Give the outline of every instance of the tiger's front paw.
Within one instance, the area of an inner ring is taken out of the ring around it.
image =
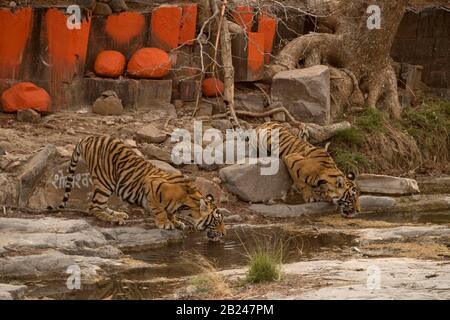
[[[124,212],[118,212],[114,211],[111,215],[114,223],[115,223],[118,225],[125,225],[126,223],[126,221],[125,220],[129,218],[128,214],[127,214]]]
[[[185,230],[186,229],[186,225],[184,223],[177,220],[175,221],[174,222],[175,228],[182,230]]]
[[[167,220],[165,221],[157,222],[155,223],[158,228],[160,229],[171,230],[175,229],[175,227],[173,223],[171,221]]]

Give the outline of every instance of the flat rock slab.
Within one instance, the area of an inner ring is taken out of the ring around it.
[[[136,140],[143,142],[152,143],[161,143],[165,141],[167,137],[166,133],[162,132],[162,131],[151,124],[150,124],[143,127],[138,130],[136,136]]]
[[[418,184],[422,192],[422,193],[437,194],[439,193],[444,194],[450,194],[450,176],[445,176],[443,177],[425,177],[418,179]]]
[[[431,226],[405,226],[393,228],[387,228],[383,229],[375,228],[363,229],[359,230],[359,241],[379,241],[400,240],[405,241],[409,238],[427,237],[440,238],[450,238],[450,228],[446,226],[438,226],[435,225]]]
[[[146,263],[126,258],[120,259],[108,259],[97,257],[74,255],[68,255],[55,250],[49,250],[38,254],[0,258],[0,279],[46,279],[50,278],[55,279],[67,279],[69,275],[67,273],[68,268],[72,266],[79,267],[81,273],[82,281],[92,283],[99,279],[108,272],[127,270],[139,267],[143,268],[148,265]]]
[[[23,296],[27,287],[28,286],[22,285],[16,285],[6,284],[0,283],[0,300],[10,300],[21,299]]]
[[[313,261],[290,264],[283,267],[284,273],[292,275],[299,275],[305,278],[315,277],[327,280],[321,287],[304,290],[300,293],[290,296],[284,296],[285,299],[413,299],[450,299],[450,286],[448,280],[450,276],[450,264],[437,261],[427,261],[404,258],[385,258],[383,259],[358,259],[346,261]]]
[[[360,201],[362,213],[397,212],[427,212],[450,209],[450,196],[443,195],[439,196],[419,195],[421,196],[413,196],[396,198],[376,196],[361,196]],[[297,205],[277,204],[273,205],[259,204],[253,204],[248,208],[251,210],[269,217],[299,217],[308,214],[318,215],[323,214],[332,214],[337,212],[337,207],[331,203],[323,202],[310,203]]]
[[[412,179],[395,177],[391,176],[383,175],[367,174],[363,174],[358,176],[357,183],[360,188],[361,192],[366,193],[376,194],[397,195],[408,195],[413,194],[420,193],[420,190],[417,181]]]
[[[118,227],[116,228],[102,228],[101,231],[110,241],[115,246],[125,251],[138,251],[161,246],[170,242],[175,242],[183,240],[183,235],[182,231],[178,230],[145,229],[138,227]]]

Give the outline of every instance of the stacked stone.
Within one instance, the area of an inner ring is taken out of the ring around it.
[[[76,2],[79,6],[88,10],[92,11],[94,15],[100,15],[107,16],[111,14],[128,10],[127,6],[124,0],[77,0]]]

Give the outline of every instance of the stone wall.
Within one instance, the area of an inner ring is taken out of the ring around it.
[[[424,66],[422,79],[428,86],[436,88],[450,88],[450,8],[440,7],[434,7],[418,12],[410,10],[406,13],[401,23],[392,51],[392,55],[395,61]]]

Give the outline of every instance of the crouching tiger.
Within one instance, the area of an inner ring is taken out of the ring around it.
[[[279,155],[285,163],[294,182],[294,187],[298,189],[302,194],[305,202],[320,201],[327,201],[332,202],[338,205],[339,213],[345,217],[352,217],[357,214],[360,210],[359,198],[360,192],[355,182],[356,175],[353,172],[346,175],[339,169],[333,159],[328,152],[326,148],[317,147],[291,133],[288,128],[278,123],[272,122],[268,122],[257,127],[256,131],[260,139],[266,140],[266,148],[265,152],[271,152],[272,142],[272,130],[278,130],[278,138]]]
[[[155,223],[158,228],[164,229],[185,228],[185,224],[177,219],[176,213],[179,208],[189,208],[189,214],[180,219],[188,223],[192,229],[203,231],[207,230],[207,236],[210,240],[217,241],[226,233],[222,214],[220,210],[214,203],[214,199],[209,195],[204,197],[190,181],[180,173],[168,173],[158,168],[138,155],[119,140],[105,136],[89,136],[80,141],[73,152],[70,164],[62,202],[57,208],[65,208],[73,186],[75,170],[80,157],[84,158],[90,173],[95,188],[89,209],[89,213],[101,220],[124,224],[128,217],[127,213],[114,211],[106,207],[110,196],[114,193],[124,201],[141,206],[147,210],[151,210],[155,216]],[[56,207],[49,207],[50,211]]]

